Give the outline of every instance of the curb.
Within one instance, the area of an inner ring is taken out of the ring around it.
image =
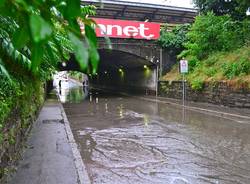
[[[195,111],[204,112],[214,113],[219,115],[222,116],[224,115],[225,116],[237,117],[238,118],[246,119],[250,120],[250,116],[247,116],[235,114],[219,111],[218,111],[207,109],[191,106],[185,106],[185,108]],[[140,97],[138,98],[144,100],[148,101],[161,103],[166,104],[174,105],[179,106],[183,106],[183,105],[176,103],[172,102],[162,101],[159,99],[149,99],[144,97]],[[137,97],[135,96],[130,96],[133,97]]]
[[[185,105],[184,107],[189,110],[190,110],[206,114],[211,113],[211,115],[227,119],[231,119],[230,118],[226,118],[226,116],[245,119],[248,120],[250,120],[250,116],[241,115],[237,114],[230,113],[219,111],[212,110],[208,109]],[[167,101],[163,101],[158,98],[153,99],[145,98],[147,97],[142,97],[131,95],[124,93],[119,93],[125,96],[136,98],[147,101],[154,102],[158,102],[158,103],[174,105],[176,106],[183,107],[183,105],[178,103]],[[238,123],[249,124],[250,124],[250,123],[240,122],[242,121],[237,121]]]
[[[76,143],[72,132],[70,126],[68,119],[61,103],[60,104],[59,102],[62,115],[62,119],[63,117],[66,132],[69,142],[70,146],[71,146],[74,159],[74,162],[76,169],[78,177],[78,183],[81,184],[91,184],[91,182],[85,166],[83,162],[82,158],[78,149],[77,143]]]

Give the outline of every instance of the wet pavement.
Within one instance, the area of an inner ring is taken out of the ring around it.
[[[33,126],[27,142],[26,141],[24,152],[22,155],[22,160],[20,160],[17,168],[16,172],[9,176],[8,184],[78,184],[78,177],[76,167],[74,163],[75,159],[72,152],[72,148],[67,136],[65,129],[65,123],[62,116],[61,107],[55,96],[55,99],[48,99],[45,103],[41,111],[37,120]]]
[[[79,146],[80,152],[88,172],[91,182],[97,184],[142,184],[243,184],[250,184],[250,119],[215,116],[211,113],[198,112],[182,108],[182,106],[147,101],[136,98],[109,94],[99,91],[97,95],[95,91],[92,91],[93,97],[91,103],[85,92],[80,94],[82,87],[80,88],[75,88],[68,93],[72,97],[66,99],[63,105],[71,126],[75,139]],[[86,100],[78,97],[84,95]],[[96,97],[98,97],[98,103],[96,103]],[[78,96],[76,100],[73,96]],[[74,91],[78,91],[76,95]]]

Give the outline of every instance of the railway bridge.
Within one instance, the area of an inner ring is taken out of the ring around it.
[[[138,91],[148,91],[157,92],[157,87],[158,79],[162,74],[169,70],[175,61],[169,56],[167,51],[160,48],[156,41],[160,35],[160,26],[166,23],[171,25],[189,23],[191,23],[196,15],[196,9],[169,6],[152,4],[114,0],[104,0],[100,2],[99,0],[82,0],[82,5],[95,5],[97,8],[97,13],[94,19],[97,23],[99,25],[96,30],[99,44],[100,64],[97,75],[90,76],[92,83],[101,87],[111,88],[121,90],[128,90],[132,89]],[[73,56],[66,66],[61,66],[60,70],[77,70],[79,68]],[[111,44],[107,44],[104,37],[110,37]],[[111,45],[112,49],[109,48]]]

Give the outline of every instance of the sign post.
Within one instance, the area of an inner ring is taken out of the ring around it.
[[[188,73],[188,61],[183,59],[181,60],[180,61],[180,73],[182,74],[182,78],[183,92],[182,98],[183,104],[183,108],[185,105],[185,74]]]

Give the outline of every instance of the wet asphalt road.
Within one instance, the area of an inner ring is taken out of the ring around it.
[[[95,102],[95,96],[91,103],[88,96],[87,100],[83,100],[84,93],[81,88],[76,88],[67,92],[68,101],[63,105],[68,118],[75,138],[79,146],[82,158],[85,164],[91,181],[96,184],[190,184],[250,184],[250,119],[241,119],[239,124],[238,120],[225,117],[223,118],[203,113],[191,111],[184,109],[180,106],[174,106],[161,103],[151,102],[134,98],[108,94],[101,92],[97,95],[93,92],[98,98],[98,103]]]

